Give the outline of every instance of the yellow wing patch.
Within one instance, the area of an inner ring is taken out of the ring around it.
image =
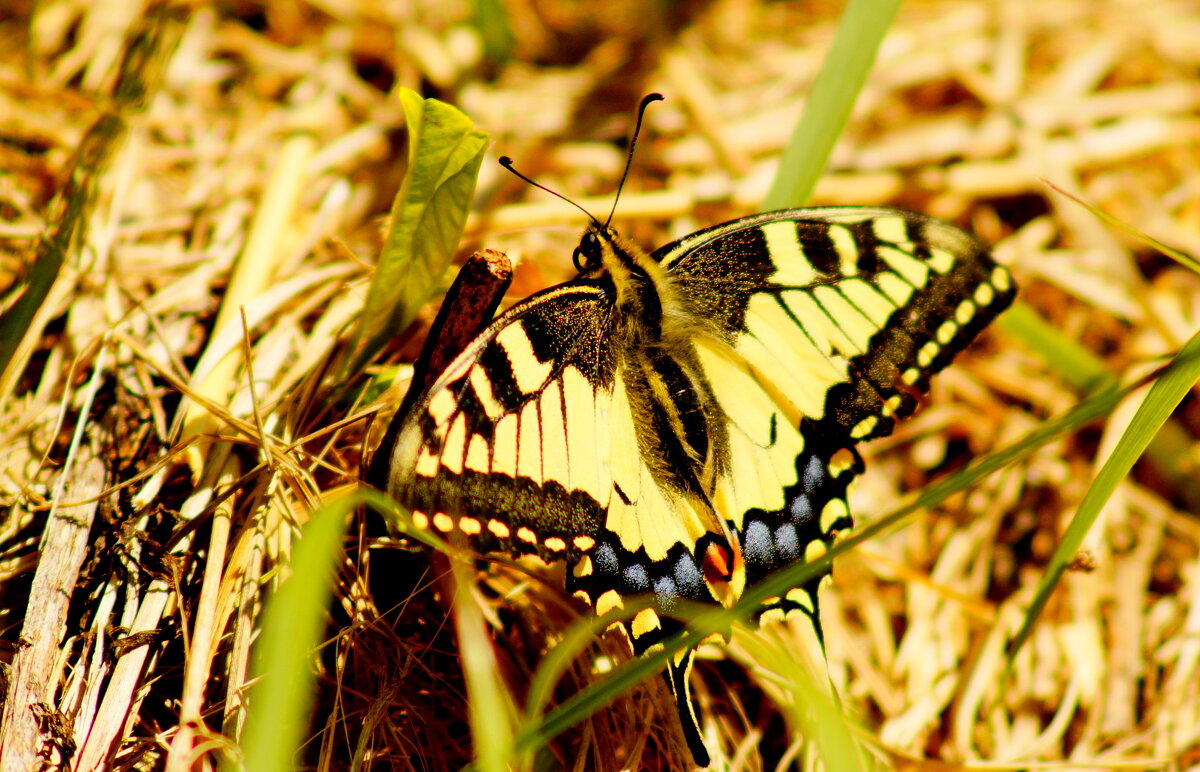
[[[718,479],[714,499],[721,517],[741,528],[743,514],[754,507],[773,512],[786,504],[784,491],[797,482],[796,459],[804,450],[804,440],[798,428],[800,423],[788,417],[795,407],[783,398],[781,392],[751,372],[749,363],[716,341],[702,339],[697,342],[697,352],[714,395],[728,422],[729,470]]]

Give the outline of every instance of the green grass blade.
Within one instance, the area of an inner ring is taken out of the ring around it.
[[[774,574],[745,592],[732,610],[713,610],[699,607],[690,615],[685,609],[680,615],[690,618],[687,641],[701,639],[712,633],[727,631],[736,621],[748,618],[766,599],[808,582],[826,570],[838,555],[898,524],[902,519],[916,511],[932,507],[1004,467],[1028,457],[1048,443],[1108,414],[1132,389],[1110,385],[1101,389],[1064,415],[1046,422],[1019,441],[999,452],[978,460],[966,468],[927,487],[917,496],[888,514],[858,529],[848,538],[840,542],[824,556],[809,563],[797,564]],[[615,669],[603,679],[561,703],[539,719],[530,716],[518,732],[514,743],[517,753],[529,753],[545,745],[550,739],[591,715],[664,667],[672,654],[687,645],[681,633],[665,641],[663,650],[640,657]],[[563,663],[549,657],[542,664],[534,680],[539,696],[555,681]],[[640,608],[635,598],[626,602],[626,614],[630,615]],[[849,747],[837,739],[837,730],[826,727],[832,733],[834,749]],[[617,615],[611,615],[595,623],[602,628]],[[530,712],[535,714],[544,702],[538,702]]]
[[[243,761],[240,768],[257,772],[282,772],[296,768],[297,755],[309,727],[309,716],[315,692],[315,673],[312,663],[313,653],[322,637],[333,587],[333,574],[342,550],[342,534],[347,515],[360,499],[357,495],[328,503],[314,513],[296,543],[290,565],[291,574],[268,601],[265,609],[262,633],[255,646],[253,687],[249,695],[246,726],[242,738]],[[237,765],[227,765],[227,769],[238,769]]]
[[[1083,207],[1114,229],[1121,231],[1144,243],[1151,248],[1171,258],[1184,267],[1196,273],[1200,273],[1200,260],[1181,250],[1174,248],[1118,218],[1098,207],[1085,201],[1047,180],[1042,181],[1052,189]]]
[[[1063,334],[1061,329],[1046,322],[1028,306],[1018,300],[995,322],[998,328],[1018,339],[1028,348],[1038,354],[1048,366],[1078,393],[1087,394],[1117,382],[1116,376],[1111,373],[1101,360],[1085,348]]]
[[[779,634],[762,634],[739,628],[735,657],[754,679],[765,685],[770,682],[783,696],[778,707],[789,719],[787,725],[794,736],[803,738],[814,747],[825,769],[846,772],[869,769],[866,751],[856,741],[852,720],[837,702],[825,668],[824,658],[813,630],[809,645],[778,628]]]
[[[449,558],[455,585],[453,614],[468,695],[469,717],[477,767],[484,772],[504,772],[513,759],[513,735],[511,718],[516,713],[502,682],[491,638],[481,609],[474,596],[475,574],[472,564],[464,556],[451,554]]]
[[[998,327],[1021,341],[1026,347],[1040,356],[1049,368],[1079,394],[1090,394],[1117,384],[1119,380],[1098,357],[1063,334],[1062,330],[1046,322],[1028,307],[1018,301],[997,322]],[[1189,457],[1192,440],[1186,428],[1173,419],[1162,426],[1146,451],[1146,457],[1156,472],[1171,484],[1191,509],[1200,510],[1200,490],[1192,482],[1192,470],[1184,460]]]
[[[1102,360],[1063,334],[1062,330],[1042,320],[1029,307],[1018,301],[997,322],[998,327],[1022,341],[1026,347],[1040,355],[1048,367],[1079,393],[1086,394],[1118,382],[1117,376],[1109,370]],[[1194,485],[1192,468],[1181,460],[1189,457],[1193,442],[1189,431],[1176,420],[1169,419],[1159,430],[1144,454],[1156,473],[1160,475],[1179,493],[1188,509],[1200,511],[1200,488]],[[1123,231],[1192,270],[1200,273],[1200,261],[1163,243],[1047,181],[1048,186],[1081,206],[1114,229]]]
[[[777,175],[764,202],[764,209],[769,210],[803,206],[807,202],[850,115],[858,94],[873,64],[881,42],[900,6],[899,0],[850,0],[841,18],[833,42],[804,106],[802,115],[784,152]]]
[[[711,633],[725,631],[736,618],[731,610],[706,608],[695,604],[685,604],[681,616],[694,617],[694,621],[688,626],[689,635],[677,634],[664,641],[663,649],[650,652],[620,665],[603,678],[563,701],[539,719],[530,717],[517,733],[515,746],[518,753],[531,753],[544,746],[554,737],[582,721],[665,668],[669,658],[699,638]],[[627,616],[648,605],[649,599],[633,599],[626,607],[624,613],[607,615],[597,623],[601,629],[616,619]],[[692,631],[700,631],[699,637]]]
[[[1066,531],[1038,587],[1020,630],[1010,646],[1008,654],[1010,668],[1014,657],[1031,635],[1033,628],[1054,589],[1081,546],[1084,538],[1121,480],[1125,477],[1178,405],[1200,378],[1200,332],[1188,342],[1157,379],[1116,446],[1091,485]]]
[[[343,377],[358,372],[386,340],[403,331],[436,290],[456,251],[468,214],[479,169],[489,136],[473,127],[473,122],[459,110],[435,99],[424,99],[410,89],[402,89],[400,95],[409,133],[409,168],[393,205],[387,236],[360,317],[354,340],[341,371]]]
[[[163,5],[150,10],[138,31],[125,48],[113,92],[112,110],[100,116],[84,135],[74,156],[71,176],[61,195],[60,213],[52,231],[40,239],[29,274],[9,293],[14,299],[0,298],[0,382],[0,403],[4,400],[28,356],[32,340],[42,333],[31,328],[37,313],[45,301],[65,261],[75,256],[86,240],[86,227],[100,197],[99,183],[127,135],[127,116],[142,111],[159,88],[164,74],[185,27],[182,11]]]
[[[500,65],[510,61],[516,42],[510,21],[507,7],[502,0],[474,0],[474,25],[482,43],[485,58],[494,65]]]

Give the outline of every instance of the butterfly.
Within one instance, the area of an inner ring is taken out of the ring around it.
[[[408,411],[385,458],[387,492],[410,513],[413,527],[463,537],[477,549],[568,561],[567,585],[603,615],[640,596],[651,600],[623,625],[638,655],[654,647],[684,624],[671,614],[682,604],[729,602],[776,571],[823,554],[838,532],[851,527],[846,485],[862,468],[855,444],[890,433],[897,421],[912,413],[931,376],[943,368],[1014,298],[1011,276],[972,235],[948,223],[903,210],[873,207],[823,207],[774,211],[733,220],[696,232],[648,253],[594,217],[573,254],[578,276],[510,307],[466,346]],[[698,766],[709,762],[687,685],[693,655],[688,650],[671,661],[666,672],[689,748]],[[817,620],[817,579],[763,604],[759,618],[799,612]]]

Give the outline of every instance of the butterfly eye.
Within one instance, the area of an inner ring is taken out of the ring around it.
[[[597,267],[601,260],[601,248],[600,239],[592,232],[587,232],[583,236],[578,247],[574,250],[573,261],[576,268],[581,272]]]

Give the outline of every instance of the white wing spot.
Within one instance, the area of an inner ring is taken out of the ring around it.
[[[449,389],[440,389],[430,399],[426,409],[436,425],[440,426],[445,424],[454,414],[458,406],[457,399]]]
[[[991,277],[991,281],[995,288],[1003,292],[1011,289],[1011,276],[1007,270],[1001,266],[996,266],[993,270]]]
[[[858,423],[851,431],[851,437],[856,440],[867,436],[876,426],[879,419],[875,416],[867,416]]]
[[[498,420],[506,412],[495,396],[491,381],[482,367],[477,365],[469,371],[469,382],[478,400],[489,418],[494,421]]]
[[[602,616],[615,609],[619,609],[623,608],[623,602],[620,596],[616,590],[606,590],[596,601],[595,607],[598,616]]]
[[[847,299],[851,303],[860,311],[877,327],[883,327],[896,307],[883,295],[867,282],[858,278],[852,278],[839,283],[838,288]]]
[[[458,474],[462,473],[466,447],[466,415],[461,413],[454,419],[444,444],[441,459],[443,466],[452,473]]]
[[[955,337],[959,328],[958,323],[952,320],[945,320],[939,327],[936,334],[936,338],[939,343],[944,346],[949,344]]]
[[[955,254],[944,249],[933,247],[930,251],[929,265],[939,274],[946,274],[952,269],[955,263]]]
[[[466,468],[479,473],[488,473],[490,470],[489,449],[486,441],[480,434],[473,434],[469,441],[465,464]]]
[[[492,459],[491,472],[511,477],[517,475],[518,445],[518,416],[514,413],[508,413],[496,424],[493,436]]]
[[[872,228],[877,238],[881,241],[895,244],[907,242],[909,240],[906,221],[903,217],[891,215],[893,216],[880,216],[872,219]]]
[[[632,637],[636,640],[649,633],[660,628],[661,623],[657,614],[652,609],[646,608],[639,611],[635,616],[630,627]]]
[[[918,353],[917,360],[919,367],[926,368],[931,364],[938,354],[941,348],[936,341],[927,341],[921,348]]]
[[[859,251],[857,243],[851,230],[843,225],[831,224],[828,228],[828,235],[838,255],[841,272],[845,277],[855,276],[858,272],[858,265]]]
[[[520,413],[517,464],[517,474],[522,477],[526,477],[540,484],[543,480],[542,467],[540,425],[537,401],[529,401]]]
[[[440,462],[438,456],[434,455],[427,445],[422,445],[419,451],[415,470],[416,474],[422,477],[433,477],[440,471]]]
[[[877,285],[894,305],[898,307],[904,306],[909,300],[914,290],[913,286],[905,281],[896,273],[888,271],[879,274],[876,278]]]
[[[846,502],[842,499],[838,498],[834,498],[829,501],[822,510],[820,522],[821,530],[827,533],[833,530],[839,521],[850,516]]]
[[[976,310],[976,304],[970,299],[964,299],[957,308],[955,314],[955,320],[961,325],[965,326],[974,318]]]
[[[929,266],[907,252],[895,247],[881,244],[877,249],[878,255],[894,270],[907,281],[915,287],[921,287],[926,284],[929,272]]]

